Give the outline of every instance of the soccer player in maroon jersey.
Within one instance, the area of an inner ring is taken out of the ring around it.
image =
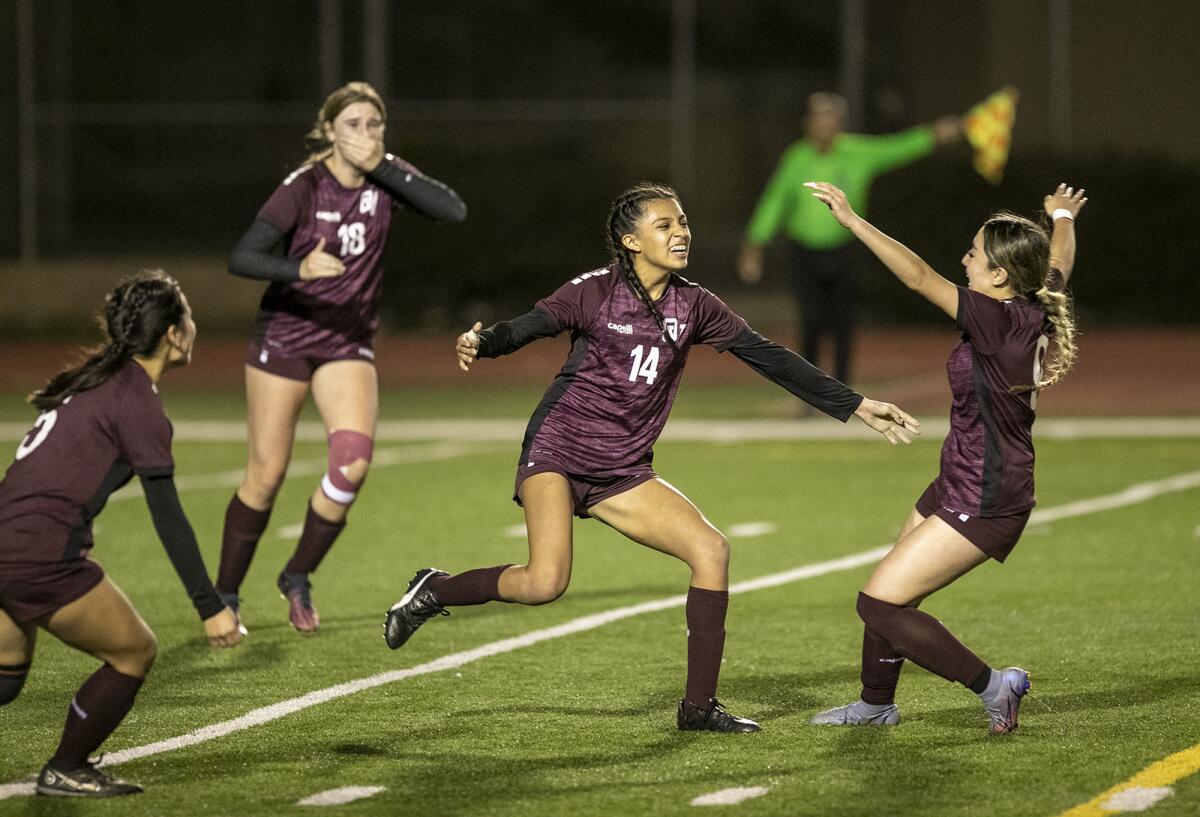
[[[529,563],[472,570],[452,576],[431,567],[418,571],[403,598],[389,610],[384,633],[390,648],[400,647],[424,621],[451,606],[503,601],[534,605],[555,601],[569,585],[572,557],[572,515],[597,518],[634,541],[683,560],[692,571],[685,612],[689,634],[687,685],[676,714],[679,729],[724,732],[758,732],[758,723],[729,714],[714,697],[724,644],[728,588],[729,547],[725,538],[686,497],[654,473],[652,447],[665,424],[691,345],[700,343],[728,351],[780,386],[843,422],[854,414],[895,445],[917,431],[918,423],[895,406],[866,399],[791,352],[758,334],[711,292],[679,275],[688,263],[692,235],[676,192],[663,186],[640,183],[616,198],[607,223],[612,264],[570,280],[526,315],[483,329],[479,323],[457,340],[458,363],[465,371],[478,358],[509,354],[535,339],[571,331],[572,347],[565,364],[530,418],[518,465],[513,499],[524,507],[529,541]]]
[[[60,373],[30,399],[42,413],[16,450],[15,460],[0,483],[0,706],[16,699],[29,673],[38,627],[104,662],[73,697],[59,746],[38,777],[38,794],[103,797],[141,792],[139,785],[111,778],[87,759],[126,716],[156,656],[155,636],[126,597],[89,555],[93,546],[92,523],[112,493],[138,474],[157,532],[201,619],[209,642],[216,647],[235,646],[241,638],[235,614],[221,602],[211,582],[173,483],[172,432],[155,384],[166,370],[188,364],[196,332],[188,303],[177,283],[159,270],[130,277],[108,295],[104,314],[109,342],[80,365]]]
[[[864,623],[861,700],[817,714],[811,722],[823,725],[892,725],[900,722],[894,694],[905,658],[949,680],[961,683],[981,697],[993,734],[1006,734],[1017,728],[1019,703],[1029,688],[1028,672],[1016,667],[995,671],[959,641],[935,618],[917,609],[923,600],[992,557],[1002,563],[1016,544],[1035,504],[1032,429],[1039,390],[1060,381],[1075,360],[1073,317],[1065,291],[1075,259],[1074,219],[1087,201],[1082,192],[1062,184],[1042,202],[1053,224],[1052,235],[1030,220],[1004,212],[990,217],[978,231],[962,260],[968,285],[957,285],[939,275],[910,250],[857,216],[838,187],[814,181],[808,185],[842,225],[852,231],[903,283],[954,318],[963,338],[948,358],[947,369],[953,396],[949,433],[942,450],[939,474],[918,500],[891,551],[882,560],[858,596],[857,610]],[[1047,363],[1047,350],[1053,341],[1057,352]]]
[[[373,340],[379,321],[377,311],[383,276],[382,259],[394,208],[411,209],[439,221],[462,222],[467,208],[454,191],[384,151],[385,107],[375,90],[366,83],[352,82],[328,95],[305,142],[312,154],[272,194],[232,253],[229,268],[236,275],[269,281],[256,322],[256,333],[245,360],[248,413],[248,462],[244,479],[227,507],[217,588],[225,602],[237,611],[239,591],[286,473],[299,414],[310,388],[326,429],[329,450],[328,471],[312,495],[296,550],[278,577],[277,585],[289,603],[289,621],[300,632],[314,632],[320,626],[308,579],[339,535],[371,461],[378,402]],[[284,256],[273,253],[282,244]]]

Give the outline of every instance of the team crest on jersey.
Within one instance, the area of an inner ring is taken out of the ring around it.
[[[374,216],[376,211],[379,198],[379,194],[377,190],[368,187],[362,191],[359,203],[359,213]]]
[[[678,341],[685,331],[687,327],[686,323],[679,323],[676,318],[664,318],[664,324],[666,332],[670,337],[672,341]]]

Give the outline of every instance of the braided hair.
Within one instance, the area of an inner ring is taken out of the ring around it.
[[[104,345],[85,351],[82,362],[57,374],[42,388],[29,396],[28,401],[41,411],[52,410],[73,394],[83,392],[101,385],[123,368],[134,356],[151,357],[170,326],[178,326],[185,318],[185,309],[181,289],[176,281],[161,270],[145,270],[125,279],[106,297],[104,312],[98,319],[108,341]]]
[[[637,222],[643,214],[647,203],[654,200],[679,200],[678,193],[668,186],[649,182],[638,182],[623,192],[612,203],[608,217],[606,239],[611,258],[639,300],[646,305],[660,330],[664,339],[672,349],[677,351],[676,343],[666,328],[664,317],[635,272],[632,256],[622,242],[622,237],[634,231]]]
[[[333,122],[344,109],[357,102],[367,102],[376,107],[382,119],[386,122],[386,108],[377,91],[368,83],[360,81],[352,81],[330,93],[319,110],[314,125],[304,137],[304,146],[309,155],[303,164],[312,164],[327,158],[332,152],[332,144],[325,134],[324,125]]]
[[[1043,379],[1031,385],[1015,387],[1014,391],[1022,392],[1046,388],[1059,382],[1073,365],[1077,355],[1075,340],[1075,324],[1069,298],[1065,293],[1050,289],[1047,285],[1049,273],[1049,237],[1045,229],[1034,221],[1012,213],[1002,212],[991,216],[983,225],[983,244],[989,265],[993,268],[1002,267],[1007,271],[1014,292],[1039,306],[1055,328],[1056,355],[1045,364]]]

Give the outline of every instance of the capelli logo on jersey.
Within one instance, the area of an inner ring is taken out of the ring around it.
[[[610,322],[607,325],[608,328],[621,334],[628,335],[633,335],[633,328],[631,324],[618,325]]]
[[[341,213],[338,211],[315,211],[315,217],[317,220],[329,222],[341,222]]]

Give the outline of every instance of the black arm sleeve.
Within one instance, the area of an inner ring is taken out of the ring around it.
[[[141,481],[154,526],[175,569],[202,620],[218,613],[225,607],[210,580],[193,531],[182,508],[172,475],[154,477],[142,476]]]
[[[535,309],[512,320],[499,322],[479,332],[481,340],[478,354],[478,358],[493,358],[512,353],[538,338],[556,336],[561,330],[558,321],[550,314],[540,309]]]
[[[366,174],[374,182],[384,189],[397,200],[436,220],[457,223],[464,221],[467,214],[466,205],[456,192],[441,182],[414,171],[401,168],[385,157],[377,166]]]
[[[719,350],[732,353],[760,374],[821,411],[845,423],[862,402],[863,397],[793,352],[773,342],[748,327],[730,344]]]
[[[284,237],[284,233],[277,227],[266,220],[258,219],[253,223],[234,248],[229,261],[229,271],[235,275],[253,279],[282,282],[299,280],[300,262],[274,254],[273,251]]]

